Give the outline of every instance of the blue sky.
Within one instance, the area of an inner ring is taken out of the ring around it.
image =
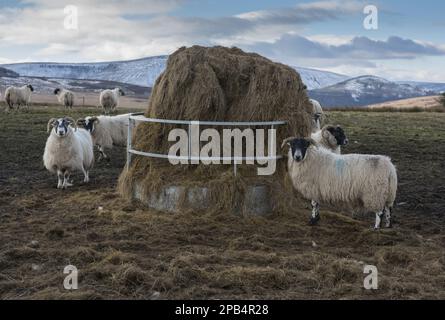
[[[376,1],[348,0],[338,1],[254,0],[126,0],[122,1],[112,0],[26,0],[20,1],[0,0],[0,63],[31,61],[84,62],[132,59],[155,55],[168,54],[180,47],[194,44],[236,46],[248,51],[255,51],[277,61],[292,65],[322,69],[354,76],[366,74],[371,74],[395,80],[445,81],[445,22],[443,18],[445,3],[439,0],[409,1],[394,0]],[[366,30],[363,26],[363,8],[367,5],[375,5],[378,10],[379,24],[377,30]],[[75,5],[78,11],[78,29],[67,29],[64,24],[67,14],[63,11],[66,5]]]

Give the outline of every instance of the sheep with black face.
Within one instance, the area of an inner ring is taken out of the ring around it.
[[[375,155],[350,154],[344,155],[336,154],[322,147],[318,147],[312,139],[296,138],[289,138],[283,141],[282,147],[288,145],[288,171],[294,187],[305,199],[312,200],[312,213],[310,221],[311,226],[315,224],[320,220],[319,209],[319,203],[337,206],[346,206],[368,212],[372,212],[376,214],[375,229],[380,228],[382,217],[385,216],[386,222],[386,227],[391,227],[391,214],[397,191],[397,174],[396,169],[389,158],[385,156]]]
[[[92,167],[94,162],[93,145],[91,136],[87,130],[76,127],[74,119],[67,117],[57,119],[53,118],[48,121],[47,130],[50,134],[46,142],[43,158],[45,168],[52,173],[57,174],[58,178],[57,188],[65,189],[73,185],[69,181],[70,176],[73,171],[81,171],[84,175],[84,183],[89,182],[89,172]]]
[[[59,102],[60,103],[66,108],[68,109],[72,109],[74,102],[75,97],[73,92],[70,91],[65,89],[56,88],[54,91],[55,96],[56,95]]]
[[[125,146],[127,142],[129,119],[130,114],[121,114],[123,115],[109,116],[88,116],[77,120],[77,125],[89,131],[92,137],[94,145],[98,146],[100,154],[98,161],[103,158],[109,160],[109,156],[104,152],[113,148],[113,146]]]
[[[14,106],[17,106],[17,110],[19,110],[21,106],[24,106],[28,111],[31,98],[31,95],[34,90],[33,85],[25,85],[21,87],[16,87],[12,86],[8,87],[5,92],[5,99],[7,106],[6,112],[14,108]]]
[[[341,152],[341,146],[347,145],[349,141],[343,129],[339,126],[326,125],[320,130],[312,134],[311,137],[316,143],[318,145],[325,148],[330,150],[335,153],[340,154]]]

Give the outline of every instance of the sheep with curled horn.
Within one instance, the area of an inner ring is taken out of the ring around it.
[[[91,136],[88,131],[82,128],[77,128],[75,120],[70,117],[65,117],[61,118],[53,118],[48,121],[47,130],[50,133],[47,139],[43,156],[44,167],[53,174],[57,174],[58,180],[57,188],[61,189],[65,189],[73,185],[69,180],[71,174],[75,171],[81,171],[84,175],[84,183],[89,182],[89,172],[93,165],[94,161],[93,144]]]
[[[130,114],[121,114],[123,115],[109,116],[102,115],[100,116],[88,116],[77,120],[77,125],[89,131],[92,137],[94,145],[98,147],[100,154],[98,161],[99,161],[103,158],[109,160],[109,156],[104,152],[112,149],[115,146],[126,146],[128,133],[129,118]]]
[[[335,153],[340,154],[341,152],[341,147],[347,145],[349,141],[342,127],[338,125],[337,126],[327,125],[320,130],[316,132],[311,134],[311,138],[317,145],[325,148]]]

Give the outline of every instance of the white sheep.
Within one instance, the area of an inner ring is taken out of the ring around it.
[[[313,111],[312,128],[312,132],[315,132],[321,129],[321,125],[323,118],[324,113],[320,103],[316,100],[312,99],[309,99],[309,100],[312,105]]]
[[[77,120],[77,126],[84,128],[90,132],[93,139],[94,145],[98,146],[100,154],[98,161],[104,158],[109,160],[109,157],[106,155],[105,150],[109,150],[114,146],[125,146],[127,142],[129,118],[130,114],[121,114],[123,115],[111,116],[90,116],[83,118]]]
[[[69,182],[70,175],[74,170],[82,171],[84,175],[84,183],[89,183],[89,171],[92,167],[94,162],[93,144],[91,136],[87,130],[74,128],[75,123],[72,118],[66,117],[57,119],[53,118],[49,120],[47,130],[51,132],[46,142],[43,160],[45,168],[51,172],[57,174],[58,178],[58,183],[57,188],[65,189],[73,184]]]
[[[341,146],[345,146],[349,142],[345,134],[343,129],[339,126],[326,125],[320,130],[316,132],[311,134],[311,138],[315,141],[317,145],[325,148],[335,153],[340,154],[341,152]]]
[[[288,138],[284,141],[282,146],[289,145],[288,162],[288,171],[294,187],[303,197],[312,201],[312,213],[310,224],[316,224],[319,219],[319,203],[324,203],[336,206],[343,205],[369,212],[375,212],[376,216],[375,229],[380,228],[382,216],[385,215],[386,227],[391,227],[391,214],[397,191],[397,174],[396,169],[387,156],[354,154],[338,155],[324,148],[317,147],[311,139]]]
[[[54,91],[55,96],[56,95],[59,102],[60,103],[66,108],[72,109],[74,102],[75,97],[73,92],[70,91],[65,89],[56,88]]]
[[[116,88],[112,90],[106,89],[108,90],[103,90],[100,95],[100,105],[101,105],[103,109],[105,114],[109,114],[110,112],[114,112],[118,105],[120,96],[125,96],[125,94],[120,88]]]
[[[5,100],[7,104],[7,108],[6,111],[13,109],[16,104],[18,111],[21,106],[25,106],[28,111],[31,98],[31,95],[34,90],[33,85],[25,85],[21,87],[16,87],[12,86],[8,87],[5,92]]]

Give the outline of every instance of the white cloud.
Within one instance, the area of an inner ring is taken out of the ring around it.
[[[351,42],[354,37],[355,36],[349,35],[341,35],[341,36],[330,34],[320,34],[316,35],[312,35],[305,37],[308,39],[314,42],[318,42],[323,44],[332,46],[345,45]]]

